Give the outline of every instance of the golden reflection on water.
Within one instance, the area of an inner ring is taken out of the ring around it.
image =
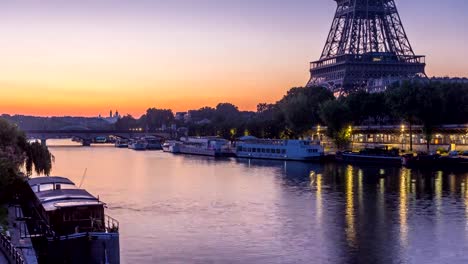
[[[411,170],[404,168],[401,170],[400,183],[400,193],[399,208],[400,230],[400,240],[403,247],[408,247],[408,199],[409,187],[411,180]]]
[[[443,187],[443,173],[442,171],[438,171],[436,174],[435,180],[434,181],[435,199],[436,217],[437,215],[436,219],[440,219],[440,215],[442,203]]]
[[[465,209],[465,217],[466,221],[465,226],[465,231],[468,231],[468,174],[467,174],[461,184],[461,191],[462,197],[464,201]]]
[[[313,188],[315,188],[316,192],[316,220],[319,225],[323,224],[322,223],[323,211],[323,205],[322,180],[322,174],[316,174],[316,173],[312,171],[310,172],[311,186]]]
[[[365,213],[361,211],[364,209],[363,202],[363,171],[364,170],[360,169],[358,171],[358,207],[361,214],[363,213]]]
[[[353,166],[348,166],[346,170],[345,178],[346,184],[345,190],[346,194],[346,232],[345,230],[347,240],[350,247],[356,247],[356,233],[355,220],[354,205],[353,174]]]
[[[310,188],[315,189],[316,199],[316,219],[319,226],[322,222],[323,211],[322,190],[322,174],[317,174],[313,171],[312,170],[309,174],[310,182]]]
[[[382,225],[385,221],[385,178],[381,178],[379,179],[378,203],[378,207],[377,205],[378,211],[379,223],[382,223]]]

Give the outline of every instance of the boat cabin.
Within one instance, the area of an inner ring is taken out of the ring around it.
[[[104,232],[111,231],[116,232],[119,225],[112,224],[113,230],[109,230],[106,226],[106,217],[104,213],[104,208],[105,204],[85,190],[78,188],[73,182],[66,178],[60,177],[39,177],[27,181],[35,197],[33,200],[33,206],[37,213],[42,219],[56,235],[67,235],[76,233],[91,232]]]

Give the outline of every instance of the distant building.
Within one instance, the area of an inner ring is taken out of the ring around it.
[[[186,120],[185,119],[186,114],[187,116],[187,112],[176,112],[174,119],[180,121]]]
[[[115,124],[121,116],[120,115],[116,109],[115,113],[114,115],[112,110],[110,110],[109,115],[109,117],[103,118],[100,113],[98,117],[98,118],[103,120],[109,123],[110,124]]]

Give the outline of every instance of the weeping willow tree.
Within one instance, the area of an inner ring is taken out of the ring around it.
[[[39,175],[49,175],[52,167],[53,157],[47,147],[37,142],[28,142],[24,132],[20,131],[17,126],[9,122],[4,119],[0,118],[0,199],[6,197],[13,191],[11,187],[16,183],[32,175],[33,171]]]

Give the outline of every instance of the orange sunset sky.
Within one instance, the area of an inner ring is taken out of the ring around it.
[[[1,1],[0,6],[2,40],[0,44],[0,113],[51,116],[75,115],[86,116],[106,115],[112,109],[124,114],[128,113],[138,117],[149,107],[168,108],[179,111],[215,105],[220,102],[232,102],[242,110],[254,110],[259,102],[274,102],[280,99],[290,87],[305,85],[309,77],[308,68],[309,62],[319,57],[334,14],[336,3],[330,0],[253,0],[223,1],[205,0],[193,1],[185,0],[163,1],[136,0],[64,1],[52,0],[30,1]],[[454,0],[442,1],[396,1],[415,53],[426,55],[428,76],[468,76],[468,52],[464,44],[468,42],[468,29],[459,25],[468,25],[466,1]],[[438,16],[430,15],[437,10]]]

